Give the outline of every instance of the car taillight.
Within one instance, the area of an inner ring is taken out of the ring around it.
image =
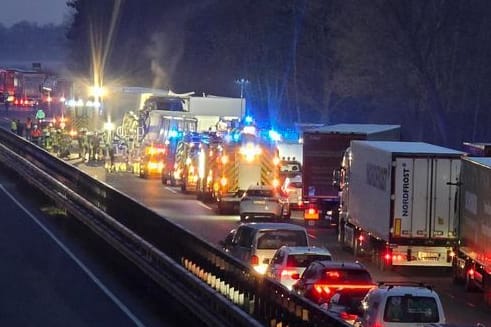
[[[257,265],[259,264],[259,260],[258,256],[254,255],[252,255],[250,259],[250,264],[253,265]]]
[[[331,293],[331,292],[330,288],[326,285],[320,284],[316,284],[315,283],[314,288],[319,295],[325,294],[326,295]]]
[[[298,279],[300,278],[300,274],[295,270],[290,270],[286,269],[281,271],[281,276],[284,277],[289,277],[293,279]]]
[[[356,320],[358,316],[355,314],[351,314],[343,311],[343,312],[340,313],[340,317],[345,320]]]
[[[305,208],[304,215],[304,219],[319,219],[319,214],[318,210],[314,204],[309,204],[308,207]]]
[[[375,285],[371,284],[316,284],[315,283],[314,288],[319,294],[330,294],[332,289],[333,290],[342,289],[346,291],[351,290],[368,290],[372,289]]]

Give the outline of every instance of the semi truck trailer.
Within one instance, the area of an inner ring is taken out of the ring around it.
[[[400,140],[400,125],[370,124],[337,124],[328,126],[310,128],[303,131],[303,170],[302,178],[303,182],[304,212],[304,218],[306,226],[316,226],[333,227],[338,225],[340,201],[339,186],[334,184],[333,173],[339,171],[343,155],[352,140]]]
[[[353,141],[345,157],[341,184],[343,188],[344,224],[340,228],[339,238],[344,246],[354,251],[355,255],[368,255],[383,269],[393,266],[430,266],[451,267],[458,238],[458,228],[457,195],[460,179],[461,159],[463,152],[426,143],[414,142]]]
[[[460,222],[459,226],[460,242],[453,263],[453,272],[455,281],[464,283],[466,289],[470,291],[480,289],[483,291],[485,303],[491,305],[491,201],[490,197],[491,191],[491,158],[487,157],[467,157],[462,160],[460,191]]]

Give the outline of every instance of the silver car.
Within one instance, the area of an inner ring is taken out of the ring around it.
[[[293,285],[300,277],[305,270],[313,261],[324,260],[332,260],[332,256],[328,249],[320,247],[294,246],[283,246],[277,250],[266,271],[267,276],[278,281],[288,289],[291,290]]]
[[[241,221],[250,220],[257,218],[268,218],[276,220],[283,219],[290,220],[291,213],[288,198],[275,188],[271,186],[255,185],[249,187],[240,200],[240,207],[239,212]]]

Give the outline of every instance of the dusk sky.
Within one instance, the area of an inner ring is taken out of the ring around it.
[[[50,23],[56,24],[60,24],[68,13],[68,9],[66,5],[67,0],[0,0],[1,5],[0,16],[0,21],[6,28],[18,22],[24,20],[42,25]]]

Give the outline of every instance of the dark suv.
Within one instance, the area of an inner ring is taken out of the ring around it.
[[[330,261],[313,261],[303,273],[301,277],[293,286],[293,291],[301,295],[318,304],[327,304],[335,294],[341,295],[347,305],[354,308],[359,306],[360,302],[370,289],[376,286],[370,274],[361,263],[354,262],[350,263]]]

